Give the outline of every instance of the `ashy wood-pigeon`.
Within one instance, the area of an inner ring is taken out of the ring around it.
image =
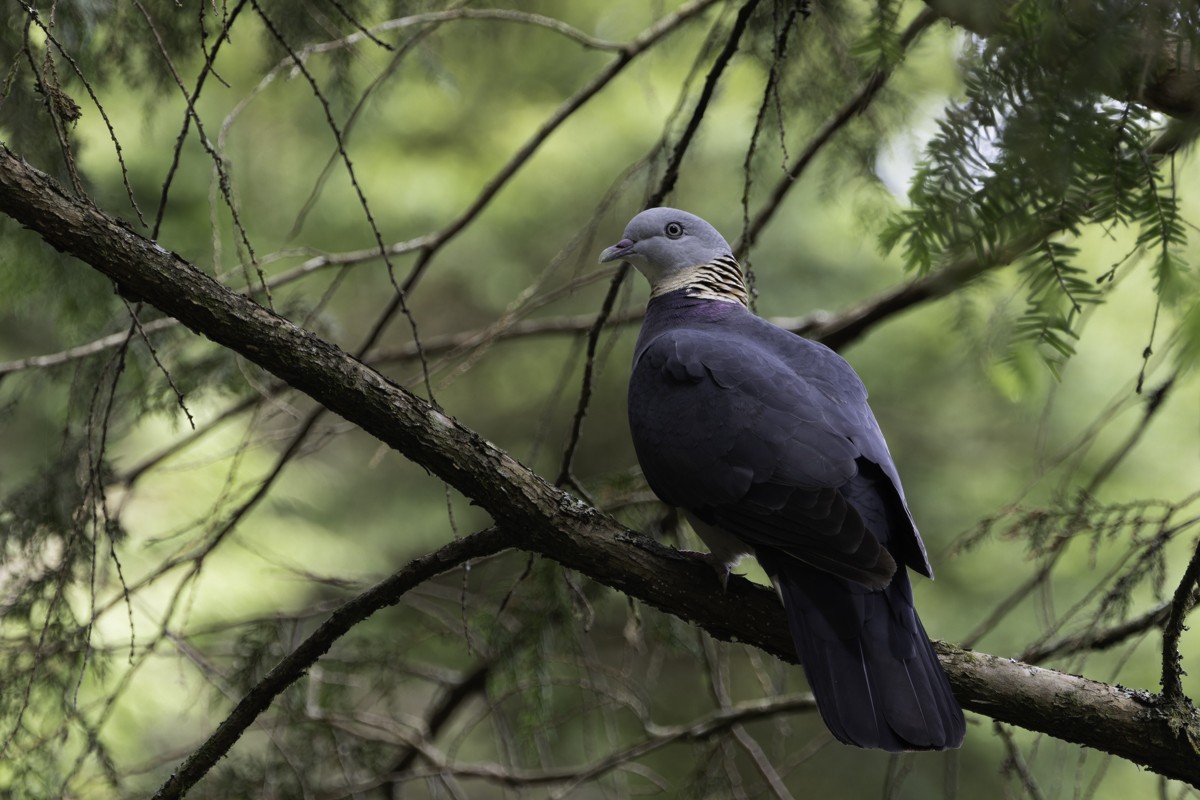
[[[932,578],[932,569],[906,503],[899,477],[859,377],[845,360],[826,347],[780,328],[749,312],[741,270],[723,236],[702,218],[672,208],[652,208],[632,218],[621,241],[603,251],[600,261],[628,260],[651,282],[651,296],[636,346],[628,396],[630,426],[637,455],[650,488],[666,503],[681,508],[725,574],[743,554],[753,554],[773,580],[785,606],[796,647],[824,722],[842,743],[891,751],[936,750],[960,746],[965,732],[964,717],[916,613],[906,567]]]

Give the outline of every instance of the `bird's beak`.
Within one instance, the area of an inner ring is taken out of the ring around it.
[[[601,254],[599,259],[600,263],[606,263],[626,257],[632,251],[636,244],[632,239],[624,238],[616,244],[604,250]]]

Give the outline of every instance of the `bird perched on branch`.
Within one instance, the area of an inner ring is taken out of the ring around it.
[[[824,722],[842,743],[891,751],[936,750],[960,746],[965,730],[963,715],[914,608],[906,567],[932,578],[932,571],[883,436],[868,404],[866,388],[848,363],[830,349],[775,326],[750,312],[742,272],[724,237],[702,218],[672,208],[652,208],[633,217],[620,241],[602,252],[600,262],[628,260],[650,281],[651,296],[636,347],[628,394],[630,424],[637,455],[650,488],[665,502],[682,509],[726,576],[740,556],[753,553],[774,582],[785,606],[796,647]]]

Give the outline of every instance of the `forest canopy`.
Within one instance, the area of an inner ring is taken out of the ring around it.
[[[1194,140],[1200,111],[1200,9],[1173,1],[759,0],[485,2],[18,0],[0,24],[0,794],[13,797],[668,797],[1191,796],[1199,786],[1196,639],[1186,630],[1200,572],[1200,384]],[[969,722],[959,751],[895,756],[838,745],[818,719],[776,596],[751,558],[724,591],[710,571],[672,551],[701,547],[687,524],[648,489],[629,442],[624,387],[648,289],[627,265],[596,263],[635,212],[659,204],[686,209],[711,221],[733,245],[759,315],[842,352],[866,382],[938,578],[915,582],[917,605]]]

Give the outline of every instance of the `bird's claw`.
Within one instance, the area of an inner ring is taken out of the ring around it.
[[[732,566],[728,564],[715,565],[718,575],[718,579],[721,585],[722,593],[728,593],[728,582],[731,575],[735,573],[732,572]]]
[[[728,592],[728,584],[730,576],[734,574],[732,569],[733,565],[709,552],[689,550],[678,550],[682,555],[699,560],[707,564],[715,571],[723,593]]]

